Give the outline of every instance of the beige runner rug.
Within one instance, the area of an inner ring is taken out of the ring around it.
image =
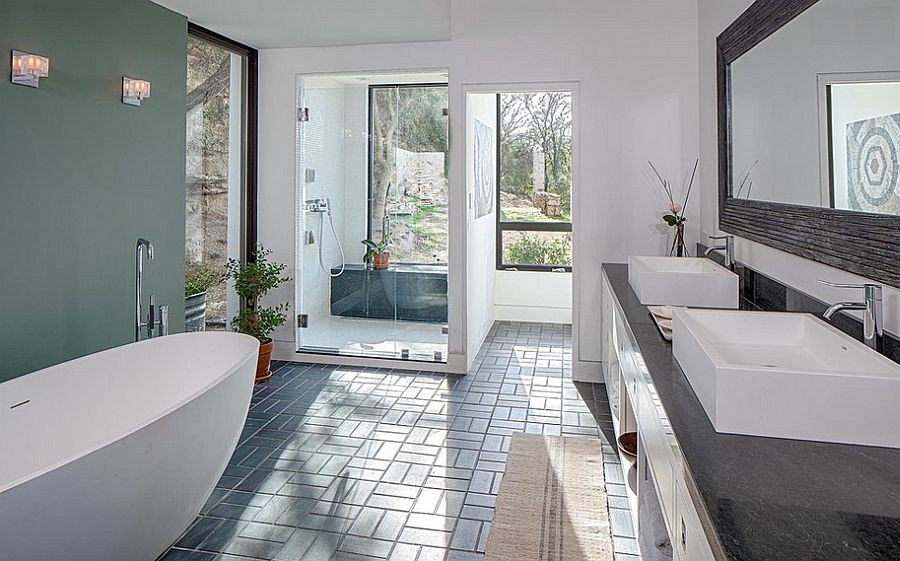
[[[572,438],[514,433],[512,439],[486,549],[485,561],[612,561],[613,557],[603,473],[601,444],[598,440],[586,438]]]

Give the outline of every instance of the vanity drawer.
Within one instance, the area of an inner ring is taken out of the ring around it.
[[[614,329],[615,315],[614,295],[613,296],[607,280],[603,275],[601,286],[601,359],[603,364],[610,364],[616,361],[615,327]]]
[[[635,359],[635,350],[630,339],[628,331],[621,317],[616,313],[615,322],[615,327],[616,351],[621,375],[634,404],[637,406],[637,400],[635,392],[642,378],[642,374]]]
[[[618,365],[618,362],[602,364],[605,381],[610,412],[615,422],[617,427],[620,420],[620,394],[621,390],[620,386],[621,378]]]

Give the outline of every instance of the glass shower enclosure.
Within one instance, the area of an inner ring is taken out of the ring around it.
[[[297,352],[433,362],[447,362],[448,180],[447,77],[445,69],[429,69],[413,72],[301,75],[297,82],[296,191],[296,299],[298,312]]]

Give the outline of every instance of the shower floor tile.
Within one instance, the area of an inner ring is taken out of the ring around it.
[[[407,560],[482,561],[512,432],[520,431],[601,439],[616,560],[633,560],[634,535],[627,500],[621,499],[621,475],[604,385],[571,382],[571,326],[500,321],[494,325],[469,374],[464,377],[431,373],[276,362],[271,380],[256,387],[242,438],[221,480],[198,518],[161,561],[233,561],[257,559],[288,561]]]
[[[432,361],[436,352],[440,352],[445,361],[447,354],[447,334],[443,333],[445,324],[408,321],[398,321],[330,316],[319,318],[311,318],[309,326],[301,331],[301,351],[306,350],[313,352],[328,352],[352,356],[399,357],[403,349],[407,349],[411,358],[416,358]]]

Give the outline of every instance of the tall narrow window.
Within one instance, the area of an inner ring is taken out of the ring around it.
[[[572,261],[571,216],[572,169],[572,92],[527,92],[523,93],[500,93],[497,97],[498,143],[498,240],[497,265],[499,269],[542,270],[571,270]]]
[[[185,260],[186,326],[187,330],[225,329],[240,304],[233,289],[219,281],[228,258],[243,260],[253,237],[248,208],[255,183],[255,108],[253,104],[255,81],[255,51],[198,28],[191,26],[187,47]]]

